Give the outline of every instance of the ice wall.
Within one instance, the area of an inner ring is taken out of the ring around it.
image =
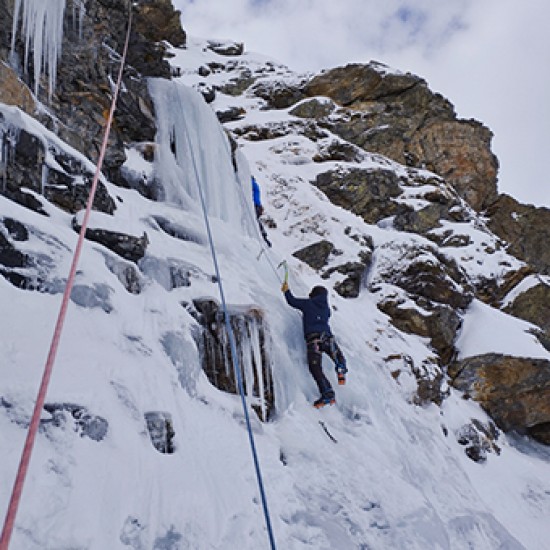
[[[48,76],[48,93],[50,98],[56,85],[57,62],[60,56],[63,37],[63,23],[66,4],[66,0],[15,0],[12,27],[12,40],[11,49],[13,57],[19,21],[21,14],[21,33],[25,43],[24,70],[28,70],[29,55],[32,51],[34,86],[34,94],[38,96],[39,81],[43,70]],[[82,15],[83,5],[79,3],[79,7]]]
[[[212,109],[206,103],[199,93],[177,82],[160,79],[150,79],[149,89],[154,102],[157,121],[157,129],[154,171],[156,180],[163,190],[165,201],[199,213],[201,206],[199,186],[202,190],[209,215],[230,223],[236,230],[252,234],[249,212],[252,206],[251,182],[240,182],[233,168],[229,141]]]

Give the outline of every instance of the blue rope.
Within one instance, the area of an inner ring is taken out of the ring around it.
[[[276,546],[272,529],[267,500],[264,488],[260,466],[249,416],[246,400],[240,365],[237,353],[235,338],[230,322],[224,294],[222,280],[220,272],[209,220],[204,196],[194,155],[195,154],[191,154],[192,163],[196,178],[206,228],[216,275],[224,314],[225,325],[229,340],[231,352],[233,359],[233,367],[244,413],[247,431],[262,503],[263,510],[270,543],[272,550],[276,550]],[[192,151],[190,139],[186,128],[186,135],[190,151]]]

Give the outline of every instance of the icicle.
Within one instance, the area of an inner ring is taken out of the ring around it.
[[[4,192],[6,191],[7,173],[7,168],[10,161],[15,155],[15,148],[19,139],[20,128],[16,126],[12,126],[9,122],[3,122],[0,125],[1,136],[0,149],[0,171],[2,175],[2,187]]]
[[[240,358],[243,374],[244,372],[244,379],[245,393],[248,398],[254,398],[254,377],[252,357],[252,352],[249,326],[247,321],[241,318],[239,323],[241,358]]]
[[[253,318],[250,323],[251,337],[251,345],[253,361],[256,371],[257,388],[260,401],[261,415],[264,420],[267,416],[266,404],[265,397],[265,385],[263,375],[263,364],[260,341],[260,326],[257,319]]]
[[[20,12],[22,7],[22,21],[21,32],[25,42],[24,68],[27,72],[29,54],[32,49],[33,55],[34,77],[34,94],[38,96],[39,83],[42,70],[48,75],[48,96],[51,97],[56,84],[57,62],[60,55],[63,37],[63,23],[66,0],[15,0],[12,27],[12,33],[11,56],[13,57]]]
[[[77,24],[77,10],[78,12],[78,33],[79,39],[82,39],[82,33],[84,17],[86,13],[85,5],[83,0],[72,0],[72,12],[73,30],[76,30]]]
[[[5,192],[6,190],[7,173],[8,155],[8,142],[4,133],[0,144],[0,170],[2,185],[2,191]]]
[[[47,164],[43,162],[42,166],[41,177],[41,194],[44,195],[44,190],[46,185],[48,181],[49,169]]]

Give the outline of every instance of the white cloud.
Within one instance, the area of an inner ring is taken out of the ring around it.
[[[318,0],[199,0],[174,0],[176,7],[181,10],[184,28],[192,35],[214,38],[229,38],[245,42],[246,49],[274,57],[295,70],[318,70],[354,62],[367,62],[373,58],[401,70],[412,72],[426,79],[433,90],[440,92],[454,104],[460,117],[479,119],[495,133],[493,148],[500,161],[499,189],[524,202],[550,207],[550,183],[546,166],[549,144],[547,125],[550,121],[550,73],[548,69],[550,3],[545,0],[445,0]]]

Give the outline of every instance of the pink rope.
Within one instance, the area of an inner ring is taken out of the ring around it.
[[[130,4],[127,32],[117,81],[106,125],[102,144],[84,216],[61,305],[37,397],[33,413],[22,453],[7,512],[0,541],[0,550],[8,550],[11,537],[34,444],[39,425],[41,412],[43,407],[59,344],[77,268],[97,186],[104,158],[122,78],[128,48],[132,19],[132,8]]]

